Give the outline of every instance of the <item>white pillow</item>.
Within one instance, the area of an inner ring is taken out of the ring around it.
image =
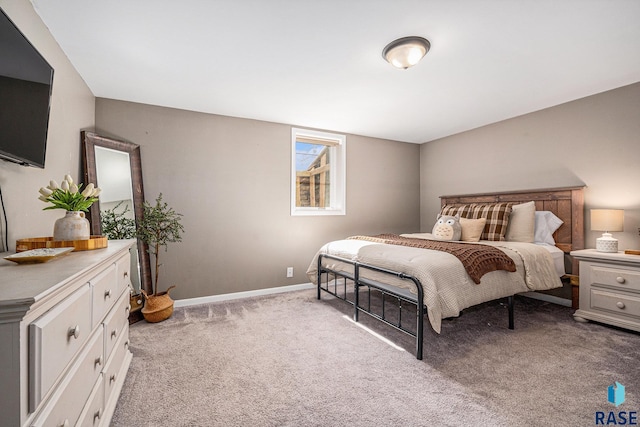
[[[534,242],[535,224],[535,202],[533,201],[515,205],[512,206],[512,211],[509,217],[508,227],[505,237],[507,241],[526,242]]]
[[[563,223],[563,221],[549,211],[535,211],[535,224],[534,243],[542,243],[551,245],[555,245],[555,242],[553,238],[553,234]]]

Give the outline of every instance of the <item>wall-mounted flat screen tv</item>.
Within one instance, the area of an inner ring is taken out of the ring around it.
[[[51,96],[54,70],[13,23],[1,8],[0,10],[0,158],[27,166],[44,168]]]

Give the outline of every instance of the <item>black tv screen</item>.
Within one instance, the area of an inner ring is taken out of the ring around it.
[[[50,104],[54,70],[0,8],[0,158],[24,165],[44,168]]]

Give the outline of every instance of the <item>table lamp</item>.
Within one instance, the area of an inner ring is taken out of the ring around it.
[[[603,231],[602,237],[596,239],[596,251],[603,252],[611,253],[618,252],[618,240],[612,237],[611,231],[623,231],[624,210],[614,209],[591,209],[591,231]]]

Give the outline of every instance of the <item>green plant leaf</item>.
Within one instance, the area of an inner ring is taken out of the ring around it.
[[[112,240],[117,239],[128,239],[136,237],[136,230],[135,219],[129,218],[125,214],[131,210],[125,205],[121,213],[116,210],[119,209],[123,202],[121,201],[116,206],[111,209],[103,210],[100,215],[101,219],[102,233]]]

